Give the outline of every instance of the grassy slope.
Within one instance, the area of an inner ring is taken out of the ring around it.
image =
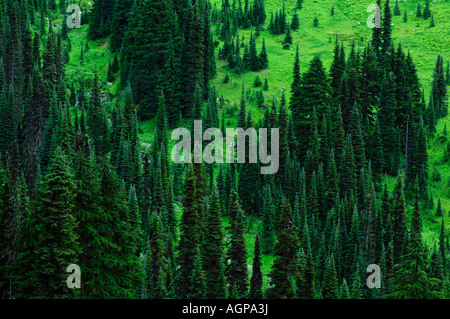
[[[269,56],[269,69],[256,73],[249,72],[242,76],[235,75],[228,70],[224,61],[217,61],[218,76],[211,82],[230,105],[238,103],[243,82],[249,89],[258,74],[261,79],[268,78],[270,89],[264,95],[268,104],[274,96],[279,98],[281,90],[285,91],[288,98],[292,79],[292,69],[295,52],[295,45],[299,44],[302,73],[307,69],[309,63],[315,54],[320,54],[327,71],[331,63],[335,34],[338,33],[340,40],[344,41],[348,53],[353,39],[361,51],[371,36],[372,30],[367,27],[366,22],[369,15],[366,11],[367,6],[376,2],[372,0],[305,0],[303,9],[299,11],[300,29],[292,32],[294,44],[290,50],[283,50],[282,45],[284,35],[273,36],[267,31],[263,31],[257,41],[257,46],[259,51],[264,36]],[[410,50],[418,70],[419,77],[428,95],[437,53],[443,54],[445,60],[450,59],[448,39],[450,32],[450,0],[433,1],[431,9],[435,16],[436,28],[429,28],[429,20],[415,17],[417,1],[399,0],[401,12],[407,9],[409,21],[404,24],[402,16],[393,16],[393,37],[396,44],[400,42],[405,50]],[[106,75],[108,62],[112,57],[106,45],[108,38],[89,42],[90,50],[85,56],[84,66],[79,65],[80,47],[86,42],[87,26],[79,30],[74,30],[69,33],[72,43],[71,61],[66,67],[68,76],[73,76],[82,71],[89,77],[96,69],[104,80],[105,89],[111,93],[116,93],[116,83],[111,87],[106,86]],[[432,186],[435,198],[440,197],[445,211],[450,211],[450,170],[447,164],[440,163],[444,145],[433,139],[430,143],[430,173],[436,167],[442,175],[442,181]],[[424,225],[424,236],[430,245],[438,235],[439,223],[437,218],[426,218]],[[255,221],[246,237],[249,265],[252,261],[254,241],[258,223]],[[153,121],[141,122],[141,142],[151,143],[153,134]],[[267,26],[270,20],[270,14],[281,8],[281,0],[266,0]],[[267,276],[273,261],[273,256],[263,256],[263,273]],[[289,22],[294,11],[295,0],[286,0],[285,3]],[[255,120],[259,119],[263,113],[253,103],[249,103]],[[439,121],[438,132],[442,132],[444,124],[450,129],[450,118]],[[320,24],[319,29],[312,26],[314,17],[318,17]],[[222,83],[226,73],[230,74],[231,80],[227,85]],[[248,41],[250,31],[244,30],[239,33]],[[395,183],[394,179],[387,178],[391,190]],[[330,17],[330,9],[335,3],[335,15]],[[236,118],[231,118],[226,125],[233,125]],[[450,225],[450,217],[446,213],[446,225]],[[221,0],[211,0],[220,7]]]

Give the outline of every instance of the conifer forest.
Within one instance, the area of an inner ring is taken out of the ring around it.
[[[0,299],[238,299],[242,300],[285,299],[450,299],[450,126],[449,101],[450,71],[450,0],[90,0],[0,0]],[[242,155],[234,131],[244,132]],[[237,144],[237,152],[221,155],[221,146],[228,151]],[[206,160],[208,151],[215,161]],[[252,144],[259,152],[255,159]]]

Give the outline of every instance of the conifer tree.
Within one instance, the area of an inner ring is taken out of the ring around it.
[[[272,252],[275,244],[275,226],[274,222],[275,214],[275,209],[272,198],[272,194],[271,189],[269,185],[266,185],[263,190],[263,204],[262,219],[263,223],[261,237],[261,242],[262,252],[266,254]]]
[[[231,191],[229,208],[229,212],[231,220],[231,234],[230,247],[228,253],[228,258],[230,261],[226,270],[229,287],[235,287],[238,298],[246,298],[248,293],[248,286],[249,282],[247,266],[246,262],[247,254],[244,238],[244,220],[243,212],[240,206],[237,192],[234,187]],[[232,294],[231,289],[228,293]]]
[[[431,17],[431,12],[430,7],[429,0],[426,0],[425,3],[425,7],[423,13],[423,17],[425,20]]]
[[[187,296],[188,299],[204,299],[206,295],[206,282],[205,275],[202,269],[202,262],[200,250],[198,246],[197,246],[194,257],[193,262],[193,268],[191,274],[189,278],[189,286]]]
[[[199,188],[196,183],[194,168],[190,166],[186,176],[184,187],[183,213],[180,226],[180,236],[178,248],[178,258],[177,263],[179,267],[176,274],[176,296],[180,298],[187,298],[189,291],[189,283],[194,267],[194,258],[201,258],[200,256],[196,257],[196,252],[197,246],[200,244],[199,223],[200,225],[198,211],[203,203],[198,201],[199,195]]]
[[[164,255],[164,248],[161,217],[154,213],[153,213],[150,219],[149,233],[150,259],[150,269],[147,292],[148,290],[148,297],[152,299],[163,299],[167,297],[167,289],[165,275],[167,265],[167,261]]]
[[[326,299],[337,299],[338,297],[338,281],[336,272],[334,259],[333,254],[328,260],[326,270],[325,268],[324,280],[323,278],[324,285],[322,289],[322,294],[325,300]]]
[[[423,245],[421,231],[421,220],[420,213],[418,209],[418,197],[416,194],[415,208],[413,214],[411,229],[411,233],[406,248],[405,253],[402,257],[402,262],[396,266],[395,275],[392,280],[392,293],[388,295],[389,298],[404,299],[431,299],[435,298],[440,294],[437,290],[438,280],[429,276],[426,272],[426,266],[427,262],[426,253]]]
[[[116,172],[108,160],[104,160],[101,164],[100,169],[100,186],[99,197],[100,209],[107,218],[105,225],[105,236],[112,237],[112,242],[105,243],[105,248],[108,259],[97,260],[101,264],[97,266],[103,267],[102,276],[94,278],[100,282],[92,286],[96,288],[94,294],[109,298],[135,298],[141,283],[141,276],[138,272],[139,266],[138,252],[141,242],[135,235],[136,226],[138,222],[135,216],[130,215],[124,183],[118,180]],[[114,284],[103,285],[100,283],[109,279],[112,275],[115,279]],[[108,263],[109,259],[117,262]]]
[[[299,28],[300,20],[299,22],[299,17],[296,11],[293,16],[292,23],[291,21],[290,28],[293,30],[297,30]]]
[[[295,297],[295,283],[298,278],[299,256],[298,257],[299,240],[297,236],[297,229],[292,222],[292,211],[289,201],[285,198],[283,201],[282,212],[279,224],[280,224],[281,230],[275,249],[275,254],[276,258],[274,262],[270,276],[271,278],[271,287],[267,289],[266,294],[267,298],[274,299],[291,299]]]
[[[249,298],[256,299],[263,299],[263,292],[262,288],[263,284],[263,278],[261,268],[260,244],[259,234],[258,232],[255,239],[254,256],[253,263],[251,280],[250,281],[250,285]]]
[[[417,6],[416,17],[422,17],[422,15],[421,6],[419,2]]]
[[[74,291],[69,289],[66,284],[66,275],[64,270],[67,266],[77,263],[80,250],[76,228],[78,224],[73,214],[74,208],[75,186],[73,173],[67,156],[61,149],[57,147],[50,165],[38,189],[37,203],[37,211],[33,219],[34,249],[33,256],[34,260],[32,273],[36,284],[32,295],[48,298],[74,298]]]
[[[382,31],[381,38],[382,42],[381,49],[381,53],[385,63],[387,63],[387,55],[391,48],[393,44],[392,41],[392,26],[391,28],[392,18],[390,6],[390,1],[386,0],[382,24]]]
[[[205,274],[207,290],[206,296],[209,300],[215,298],[222,299],[226,298],[226,287],[224,278],[224,267],[223,263],[224,259],[224,236],[221,215],[221,207],[218,187],[216,182],[214,182],[212,191],[209,200],[209,204],[206,217],[206,221],[205,234],[202,251],[203,255],[203,269]]]
[[[401,14],[401,13],[398,0],[396,0],[395,4],[394,11],[393,15],[398,16],[402,15]]]

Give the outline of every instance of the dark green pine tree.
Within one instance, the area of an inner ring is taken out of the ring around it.
[[[293,16],[292,23],[291,21],[290,27],[292,30],[296,30],[298,29],[300,24],[299,17],[297,12],[295,12]]]
[[[244,237],[244,214],[239,203],[238,193],[234,187],[231,191],[229,208],[229,212],[231,220],[231,234],[230,247],[228,253],[228,260],[229,260],[226,271],[228,285],[230,288],[235,287],[238,298],[246,298],[248,294],[248,290],[249,280],[246,259],[247,261],[247,252]],[[232,295],[231,289],[228,294]]]
[[[139,254],[138,250],[141,245],[141,241],[136,235],[136,228],[139,223],[135,215],[131,215],[127,200],[127,196],[124,183],[119,181],[116,172],[107,159],[100,163],[100,184],[99,199],[100,209],[107,218],[103,226],[103,230],[108,238],[112,238],[112,242],[105,243],[105,254],[109,258],[98,260],[99,264],[103,266],[102,275],[93,279],[99,280],[99,284],[92,284],[96,288],[95,293],[106,298],[120,298],[125,299],[132,298],[136,298],[140,286],[141,288],[141,274],[138,272],[139,268]],[[102,286],[102,282],[110,280],[110,278],[115,278],[112,284]],[[106,262],[109,260],[113,262]]]
[[[70,264],[77,264],[80,251],[78,236],[76,232],[78,223],[73,214],[75,206],[74,204],[75,190],[74,176],[67,155],[58,147],[41,183],[38,188],[37,205],[36,213],[32,223],[33,225],[34,249],[33,254],[34,258],[32,276],[36,283],[32,296],[44,298],[73,298],[75,291],[68,288],[66,284],[67,275],[64,271]]]
[[[297,45],[295,58],[293,70],[293,81],[291,85],[291,90],[290,107],[293,117],[295,118],[300,115],[301,111],[300,104],[301,95],[300,86],[301,78],[300,69],[299,50]]]
[[[384,171],[396,177],[398,171],[399,157],[399,150],[396,146],[398,145],[398,140],[395,133],[396,132],[392,115],[395,109],[394,81],[391,75],[386,75],[385,73],[382,83],[381,94],[378,117],[380,128],[381,136],[383,143],[384,165]]]
[[[379,123],[378,119],[376,119],[374,128],[371,133],[369,144],[369,155],[372,171],[372,177],[376,191],[381,191],[381,186],[383,173],[384,163],[383,143],[382,141]]]
[[[444,216],[442,216],[440,233],[439,242],[439,253],[440,253],[443,264],[444,272],[447,273],[448,273],[447,267],[448,263],[447,252],[447,247],[445,243],[446,234],[445,229]]]
[[[110,33],[111,25],[112,20],[113,22],[113,15],[114,7],[113,0],[99,0],[93,3],[92,11],[89,16],[89,35],[90,39],[95,40],[105,36]]]
[[[269,185],[268,185],[263,188],[263,194],[262,223],[261,242],[262,252],[265,254],[271,253],[274,247],[276,238],[275,229],[275,207],[273,202],[271,189]]]
[[[193,260],[193,268],[190,275],[189,282],[189,287],[186,299],[204,299],[206,295],[207,288],[206,284],[206,280],[204,272],[202,269],[202,262],[201,253],[199,247],[197,246]]]
[[[338,282],[334,259],[333,255],[331,255],[328,260],[324,275],[323,282],[322,294],[324,299],[337,299],[338,297]]]
[[[250,284],[249,299],[263,299],[263,277],[261,268],[262,266],[261,262],[260,249],[260,238],[258,233],[255,240],[254,255],[253,263],[251,281],[250,279]]]
[[[384,63],[387,63],[388,59],[387,55],[393,45],[392,40],[392,17],[390,5],[390,1],[386,0],[382,24],[382,31],[381,38],[382,42],[381,49],[381,54],[383,58]]]
[[[351,135],[353,148],[354,156],[356,167],[356,171],[359,172],[362,168],[366,168],[367,164],[366,157],[364,137],[362,132],[361,117],[359,110],[359,106],[355,102],[352,109],[350,113],[350,121],[349,126],[350,126],[349,130]]]
[[[394,261],[396,264],[400,262],[400,258],[405,244],[404,239],[405,234],[406,230],[406,221],[405,202],[403,192],[402,177],[399,177],[395,188],[393,212],[392,216],[393,220],[394,240]]]
[[[203,255],[203,268],[206,280],[207,291],[206,296],[209,299],[222,299],[226,298],[226,285],[224,273],[224,234],[222,222],[219,191],[216,183],[214,182],[212,191],[209,199],[209,203],[206,218],[205,234],[202,251]]]
[[[266,297],[270,299],[291,299],[295,297],[295,283],[298,278],[299,257],[298,252],[299,244],[299,240],[297,236],[297,230],[292,221],[292,211],[288,199],[285,198],[283,201],[281,217],[279,222],[281,230],[275,249],[275,254],[276,258],[273,265],[270,275],[271,281],[271,287],[266,290]]]
[[[203,78],[204,52],[204,41],[203,37],[204,35],[203,27],[204,27],[200,13],[196,5],[191,11],[191,20],[189,23],[189,33],[187,38],[185,38],[187,45],[184,51],[184,56],[182,59],[183,72],[184,104],[188,106],[194,105],[194,94],[197,83],[201,85],[202,93],[204,89],[203,86],[204,81]],[[184,110],[185,115],[189,114],[188,110]]]
[[[434,19],[434,15],[432,12],[431,15],[430,28],[432,28],[436,26],[436,24]]]
[[[416,17],[422,17],[422,15],[421,6],[419,2],[417,6]]]
[[[124,1],[116,0],[114,6],[112,19],[111,23],[111,27],[110,48],[112,52],[118,52],[121,47],[123,39],[127,30],[126,26],[128,25],[130,17],[131,10],[133,6],[133,1],[129,0]]]
[[[200,236],[199,231],[200,225],[198,212],[203,204],[203,202],[198,201],[200,189],[196,183],[194,168],[190,166],[186,176],[184,187],[183,213],[180,226],[180,237],[178,247],[178,257],[177,264],[179,267],[177,271],[175,281],[176,285],[175,289],[175,293],[178,298],[187,298],[189,291],[190,280],[194,267],[194,259],[196,256],[196,250],[200,242]]]
[[[76,187],[74,216],[79,223],[77,230],[79,237],[81,252],[79,259],[79,263],[82,273],[84,285],[81,286],[81,296],[84,298],[103,298],[111,295],[103,294],[101,287],[107,286],[106,282],[108,278],[107,272],[103,272],[105,267],[104,260],[111,256],[109,252],[114,245],[111,239],[111,228],[104,226],[111,222],[110,216],[104,214],[99,205],[99,186],[98,176],[94,162],[94,155],[91,153],[87,139],[87,136],[78,135],[75,142],[75,179]],[[97,258],[97,256],[102,256],[105,258]],[[104,276],[99,274],[107,274]]]
[[[106,116],[105,109],[101,102],[101,90],[99,81],[97,73],[95,73],[94,76],[92,91],[92,95],[90,101],[90,109],[88,113],[89,114],[87,122],[89,129],[90,136],[93,140],[93,145],[95,149],[95,152],[98,157],[102,157],[106,155],[109,150],[109,129]]]
[[[150,251],[150,263],[149,268],[150,270],[147,276],[149,276],[147,285],[148,298],[153,299],[162,299],[166,298],[168,293],[165,278],[166,278],[165,274],[167,270],[167,260],[165,256],[162,223],[161,218],[157,213],[153,213],[149,222],[149,238],[148,236]]]
[[[381,48],[383,43],[382,40],[382,28],[375,27],[373,30],[372,36],[371,45],[374,51],[377,56],[379,61],[383,61],[381,59]],[[379,13],[380,15],[380,20],[381,18],[381,0],[377,0],[377,5],[380,11]]]
[[[401,13],[398,0],[396,0],[393,14],[395,16],[400,16],[401,14]]]
[[[431,17],[431,13],[429,0],[426,0],[425,3],[425,7],[423,13],[423,17],[425,20]]]
[[[333,150],[331,150],[326,173],[327,173],[326,186],[326,194],[325,192],[326,200],[326,206],[328,212],[330,210],[337,205],[337,198],[339,198],[339,190],[340,192],[339,186],[338,173],[337,169]]]
[[[422,222],[418,205],[418,191],[416,188],[416,193],[415,206],[411,223],[411,231],[404,254],[400,263],[396,266],[395,275],[392,280],[392,292],[386,297],[398,299],[434,299],[438,297],[440,293],[437,289],[438,285],[438,279],[430,277],[426,272],[426,268],[428,263],[426,252],[423,244],[421,230],[422,232]]]
[[[302,257],[300,269],[300,276],[301,280],[297,287],[297,297],[304,299],[316,299],[316,277],[315,262],[313,258],[312,251],[311,247],[308,247],[307,251]],[[304,234],[307,234],[306,238],[309,239],[307,223],[305,223],[305,229]]]
[[[265,42],[265,38],[263,38],[262,48],[259,56],[260,64],[261,68],[264,69],[268,68],[269,64],[268,54],[267,51]]]
[[[293,41],[293,39],[291,33],[291,29],[289,25],[288,25],[286,29],[287,29],[286,34],[284,40],[284,44],[288,44],[291,45]]]
[[[310,133],[312,121],[313,109],[315,108],[319,121],[321,121],[329,99],[329,85],[327,76],[320,57],[317,54],[312,61],[309,70],[304,74],[300,84],[299,91],[300,93],[298,102],[294,101],[295,103],[290,106],[293,112],[294,123],[296,130],[296,136],[300,150],[298,151],[302,159],[306,152],[306,148],[309,143]]]
[[[12,102],[11,91],[8,95],[5,90],[4,85],[0,93],[0,153],[5,154],[6,152],[11,150],[12,146],[17,140],[17,118],[15,108]]]
[[[336,37],[333,60],[330,69],[330,73],[331,81],[330,85],[331,89],[331,95],[334,99],[338,96],[339,90],[340,85],[345,68],[346,67],[345,62],[345,57],[341,57],[341,48],[338,39],[338,34]]]

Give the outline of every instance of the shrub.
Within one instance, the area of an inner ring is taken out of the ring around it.
[[[263,83],[262,82],[259,76],[256,76],[255,80],[253,84],[255,87],[259,87],[262,86]]]

